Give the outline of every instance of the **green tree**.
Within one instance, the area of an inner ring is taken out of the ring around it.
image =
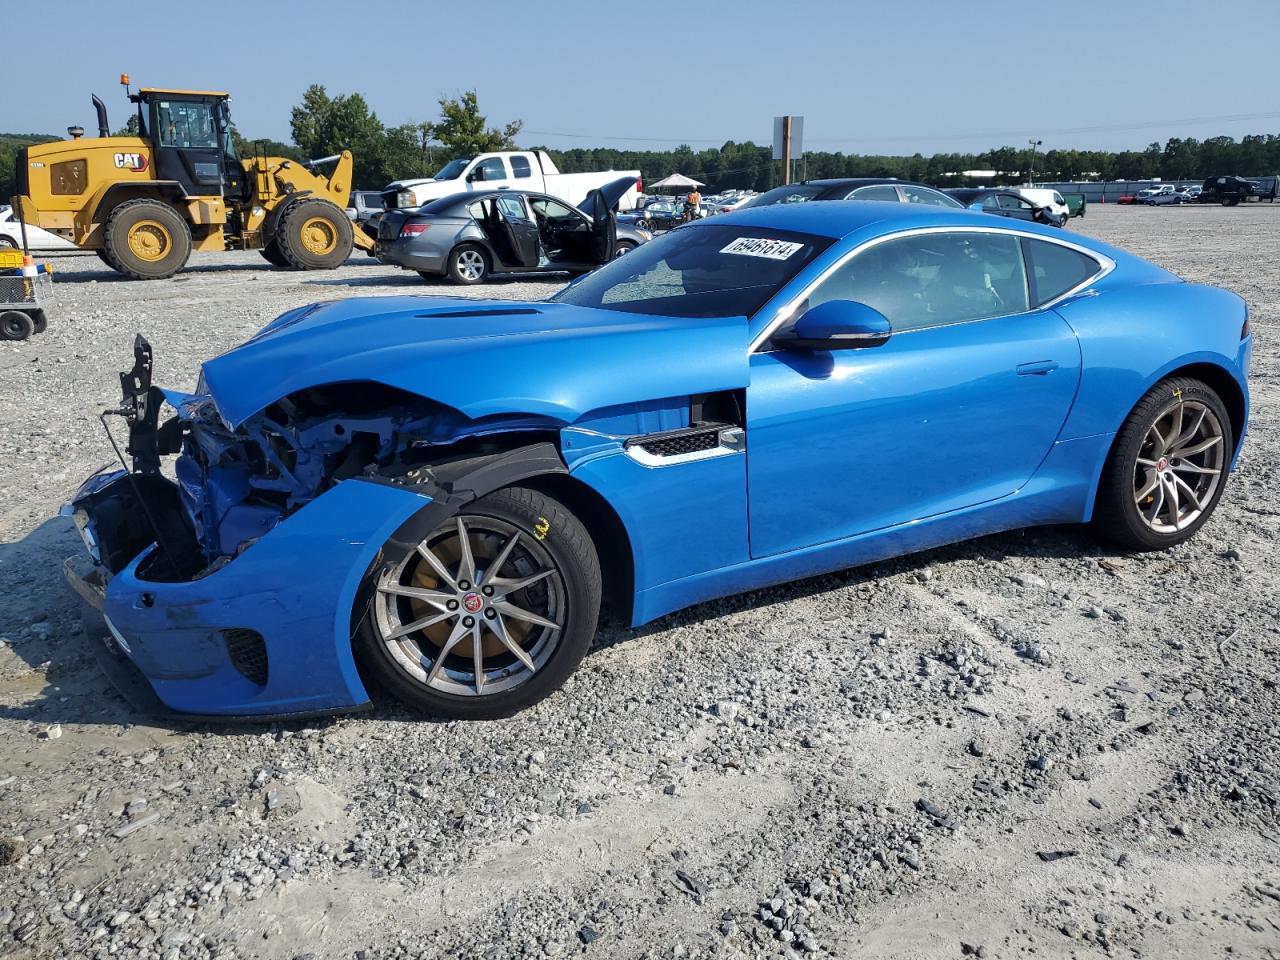
[[[441,120],[433,126],[431,132],[450,156],[462,156],[495,151],[515,149],[515,138],[523,126],[523,121],[517,120],[505,124],[502,129],[488,127],[486,117],[479,112],[477,93],[471,89],[455,99],[440,97]]]
[[[313,159],[350,149],[354,156],[354,180],[355,184],[381,186],[389,180],[386,174],[387,135],[384,126],[359,93],[329,97],[324,86],[313,83],[304,93],[302,103],[291,110],[291,130],[294,141],[306,156]]]

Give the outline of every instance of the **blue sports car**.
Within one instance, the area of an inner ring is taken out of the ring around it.
[[[503,717],[543,699],[565,681],[590,647],[604,601],[637,625],[707,599],[1030,524],[1091,523],[1099,533],[1135,550],[1167,548],[1190,537],[1216,508],[1246,431],[1251,340],[1245,303],[1234,293],[1190,283],[1120,250],[1033,224],[926,205],[833,202],[763,207],[696,223],[650,242],[539,302],[409,297],[329,301],[286,312],[246,343],[206,363],[192,394],[152,386],[150,347],[139,338],[118,413],[129,421],[128,468],[90,477],[69,505],[91,555],[67,566],[73,587],[102,611],[120,670],[172,712],[271,717],[364,707],[370,679],[421,711],[462,718]]]

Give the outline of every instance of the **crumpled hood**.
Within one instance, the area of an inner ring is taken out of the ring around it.
[[[203,382],[225,420],[234,427],[286,395],[311,387],[335,382],[372,381],[402,389],[453,407],[473,419],[508,413],[543,415],[569,424],[587,412],[621,403],[746,387],[748,375],[746,318],[697,319],[650,316],[552,303],[407,296],[347,299],[316,304],[283,314],[246,343],[203,364]]]

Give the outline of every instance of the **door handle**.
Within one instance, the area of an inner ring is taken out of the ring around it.
[[[1060,365],[1058,361],[1046,360],[1041,361],[1030,362],[1017,365],[1016,370],[1017,375],[1022,376],[1029,376],[1034,375],[1041,376],[1046,375],[1057,369]]]

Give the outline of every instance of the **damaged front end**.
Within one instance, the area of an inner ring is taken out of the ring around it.
[[[380,384],[348,383],[314,387],[281,399],[232,429],[201,384],[194,395],[163,390],[151,384],[152,348],[138,336],[133,370],[122,375],[122,405],[103,414],[125,418],[130,433],[120,468],[102,471],[85,482],[64,512],[74,517],[91,561],[68,561],[68,576],[78,594],[100,609],[116,658],[135,668],[161,702],[171,711],[208,716],[280,716],[352,709],[369,701],[351,654],[352,621],[362,583],[390,536],[439,496],[426,463],[467,456],[484,449],[486,430],[449,408]],[[536,431],[543,426],[536,418],[523,422],[506,421],[501,429]],[[159,414],[166,404],[177,413],[162,422]],[[172,458],[172,480],[164,466]]]

